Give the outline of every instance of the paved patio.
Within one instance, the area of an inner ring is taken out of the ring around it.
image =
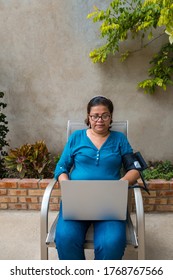
[[[39,238],[40,234],[40,211],[26,211],[18,210],[20,211],[0,210],[0,260],[36,260],[40,259],[40,242]],[[146,258],[156,260],[173,260],[173,213],[167,213],[155,214],[145,214],[146,234]],[[125,254],[124,259],[136,259],[136,253],[133,248],[129,248]],[[56,249],[50,249],[50,259],[57,259]],[[91,259],[93,256],[92,250],[89,250],[86,254],[87,258]],[[50,212],[50,219],[53,220],[56,214],[55,212]]]

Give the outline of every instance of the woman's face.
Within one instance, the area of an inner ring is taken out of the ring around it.
[[[91,108],[89,116],[89,121],[91,128],[92,129],[97,133],[101,134],[107,132],[109,129],[112,118],[111,114],[107,106],[102,105],[92,106]]]

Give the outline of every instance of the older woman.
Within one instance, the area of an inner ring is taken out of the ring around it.
[[[88,129],[79,130],[74,132],[70,137],[65,147],[61,157],[55,169],[55,177],[60,182],[63,180],[120,180],[128,180],[130,186],[138,179],[139,175],[138,171],[134,169],[127,172],[124,177],[121,178],[122,156],[133,152],[133,151],[125,135],[119,132],[111,131],[110,128],[112,122],[113,108],[112,101],[102,96],[96,96],[89,101],[87,108],[87,115],[86,124],[88,125]],[[126,244],[126,221],[114,221],[92,221],[94,228],[94,238],[95,260],[111,260],[122,259]],[[90,221],[69,221],[63,219],[62,212],[62,206],[61,204],[59,218],[57,223],[55,240],[59,258],[63,260],[81,260],[85,259],[84,248],[84,243],[87,230],[91,223]]]

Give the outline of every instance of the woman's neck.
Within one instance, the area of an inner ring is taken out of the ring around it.
[[[91,127],[90,129],[90,132],[92,136],[97,137],[103,138],[107,137],[110,133],[109,129],[108,131],[98,132],[94,131]]]

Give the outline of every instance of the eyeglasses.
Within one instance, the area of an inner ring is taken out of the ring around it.
[[[99,116],[98,114],[92,115],[90,115],[91,120],[95,122],[96,122],[101,118],[102,121],[108,121],[111,117],[111,115],[107,113],[103,113],[103,114]]]

